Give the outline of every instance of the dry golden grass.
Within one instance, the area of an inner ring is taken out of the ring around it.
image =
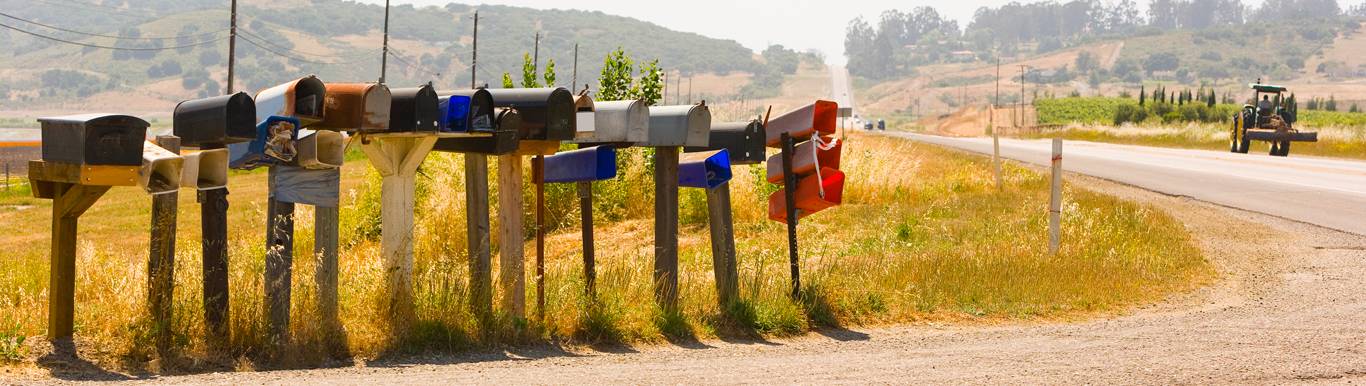
[[[623,155],[623,178],[596,184],[598,302],[585,300],[576,207],[571,186],[548,187],[552,232],[547,241],[545,321],[535,319],[534,243],[526,243],[528,320],[500,317],[485,325],[468,312],[461,155],[433,154],[419,177],[415,279],[417,320],[412,330],[397,337],[377,312],[384,290],[378,240],[378,176],[362,161],[350,161],[344,169],[340,284],[341,320],[346,336],[331,342],[315,310],[310,211],[298,212],[293,288],[292,341],[266,360],[263,302],[264,173],[236,174],[231,184],[231,342],[225,351],[207,349],[202,324],[197,206],[191,193],[182,193],[177,252],[174,332],[179,355],[205,360],[206,367],[310,366],[336,356],[372,357],[427,350],[445,351],[490,344],[552,340],[582,343],[675,341],[700,337],[799,334],[813,327],[931,320],[969,322],[1054,319],[1121,310],[1191,288],[1211,277],[1210,269],[1180,224],[1161,212],[1068,185],[1061,253],[1046,253],[1047,179],[1027,169],[1008,167],[1004,191],[995,191],[986,163],[976,157],[900,140],[854,134],[848,138],[842,167],[849,175],[844,205],[810,217],[800,225],[804,293],[801,299],[789,299],[785,226],[764,219],[768,191],[760,166],[737,166],[732,186],[741,301],[724,308],[716,304],[703,196],[699,191],[684,189],[681,210],[679,311],[666,313],[652,304],[652,193],[645,150],[633,149]],[[137,367],[150,355],[144,311],[149,197],[128,187],[113,190],[83,217],[78,254],[76,333],[86,356],[108,367]],[[28,356],[18,338],[41,336],[45,330],[49,201],[3,195],[0,209],[19,203],[33,208],[0,210],[0,223],[13,230],[0,238],[0,351],[12,360]]]

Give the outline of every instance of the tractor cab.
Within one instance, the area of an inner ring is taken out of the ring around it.
[[[1271,125],[1271,117],[1277,116],[1288,125],[1295,121],[1295,110],[1287,105],[1290,101],[1283,98],[1283,94],[1288,91],[1284,86],[1254,83],[1249,86],[1254,92],[1252,104],[1244,105],[1244,110],[1249,111],[1251,116],[1258,117],[1255,121],[1249,120],[1248,124],[1255,122],[1256,127]]]

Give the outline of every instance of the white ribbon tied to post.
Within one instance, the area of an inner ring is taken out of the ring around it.
[[[813,161],[815,164],[815,170],[818,181],[818,193],[821,198],[825,200],[825,194],[823,180],[821,173],[821,168],[820,161],[818,157],[818,151],[827,151],[832,149],[838,144],[840,140],[836,138],[831,138],[830,142],[825,142],[818,133],[813,133],[810,140],[813,141],[815,146],[812,146]]]

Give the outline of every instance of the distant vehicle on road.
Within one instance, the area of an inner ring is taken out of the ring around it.
[[[865,121],[864,125],[864,129],[870,131],[874,129],[874,123],[871,121]]]
[[[885,121],[881,119],[880,118],[877,122],[877,126],[878,130],[883,131],[885,131],[886,127]]]
[[[1282,98],[1287,89],[1281,86],[1261,84],[1259,79],[1258,83],[1254,83],[1249,86],[1254,92],[1253,104],[1245,104],[1242,110],[1234,115],[1232,130],[1230,134],[1230,151],[1236,153],[1248,153],[1252,139],[1271,143],[1270,155],[1283,157],[1289,154],[1292,142],[1317,142],[1317,132],[1300,132],[1292,127],[1297,119],[1296,107],[1289,105]]]

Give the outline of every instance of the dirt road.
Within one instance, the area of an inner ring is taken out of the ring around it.
[[[371,363],[361,366],[330,369],[199,375],[151,379],[158,382],[241,384],[344,384],[367,383],[404,384],[516,384],[883,383],[1281,383],[1297,381],[1366,381],[1366,238],[1272,217],[1145,191],[1073,175],[1075,181],[1124,197],[1152,203],[1183,221],[1221,273],[1220,281],[1195,292],[1123,315],[1076,323],[1025,323],[1001,326],[903,326],[826,331],[795,339],[743,342],[708,341],[699,343],[611,349],[541,347]]]

